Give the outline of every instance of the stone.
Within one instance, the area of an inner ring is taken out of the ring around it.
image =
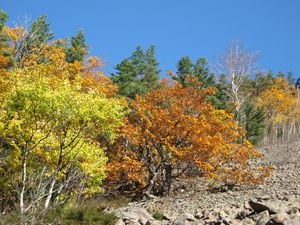
[[[122,219],[118,219],[116,223],[114,224],[117,225],[125,225],[124,221]]]
[[[269,220],[269,212],[266,210],[262,212],[257,215],[258,217],[258,221],[257,219],[256,225],[265,225]]]
[[[145,225],[150,225],[150,222],[155,221],[155,220],[145,209],[136,207],[124,207],[115,210],[115,214],[118,218],[122,219],[125,223],[125,224],[136,225],[134,224]]]
[[[263,195],[257,198],[259,201],[268,200],[270,199],[270,196],[265,194],[266,195]]]
[[[249,202],[250,207],[254,210],[254,212],[258,213],[262,212],[269,209],[268,208],[265,204],[264,204],[260,202],[251,200]]]
[[[162,222],[160,221],[155,220],[155,221],[150,222],[150,225],[162,225]]]
[[[194,216],[190,213],[184,213],[180,214],[173,222],[172,225],[187,225],[198,224],[194,221],[196,220]]]
[[[204,218],[204,216],[202,212],[197,212],[194,217],[199,220],[203,218]]]
[[[175,220],[176,218],[177,217],[173,215],[175,214],[171,214],[167,212],[164,212],[163,215],[163,219],[166,220]]]
[[[189,221],[194,221],[195,220],[195,216],[194,218],[193,214],[189,213],[186,213],[182,214],[185,219]]]
[[[267,225],[291,225],[290,220],[291,222],[291,220],[288,215],[284,213],[279,213],[281,214],[277,214],[270,219],[266,224]]]
[[[245,219],[241,221],[243,222],[240,222],[240,224],[245,225],[255,225],[255,223],[252,219],[248,218]]]
[[[270,214],[275,214],[279,212],[284,211],[286,207],[281,201],[277,200],[263,201],[265,202],[253,201],[251,200],[250,199],[249,204],[253,210],[257,213],[264,212],[262,211],[268,210]]]
[[[245,210],[241,210],[243,211],[240,211],[237,213],[235,218],[241,220],[245,218],[249,215],[249,212]]]
[[[291,224],[294,225],[299,225],[300,223],[300,215],[293,215],[289,218],[291,218]]]
[[[300,215],[295,214],[291,216],[285,213],[278,213],[269,220],[266,224],[267,225],[299,225],[300,223]]]

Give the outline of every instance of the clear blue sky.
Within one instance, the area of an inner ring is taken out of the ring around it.
[[[189,56],[194,60],[199,57],[206,57],[210,64],[214,64],[218,55],[222,54],[230,41],[239,40],[244,43],[245,47],[251,51],[260,52],[259,64],[262,69],[275,71],[293,71],[296,77],[300,77],[300,0],[169,0],[109,0],[105,1],[99,0],[47,0],[1,0],[0,7],[9,13],[11,24],[18,21],[26,15],[34,19],[41,15],[47,15],[56,38],[60,38],[72,36],[79,30],[83,30],[90,48],[90,54],[102,57],[106,64],[105,72],[110,73],[114,66],[133,52],[136,46],[140,45],[145,48],[152,44],[156,45],[157,55],[163,75],[167,69],[175,70],[177,61],[183,56]]]

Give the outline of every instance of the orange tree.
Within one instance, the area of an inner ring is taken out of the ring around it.
[[[268,175],[268,168],[252,168],[249,163],[250,160],[261,156],[249,142],[237,143],[245,133],[238,126],[231,114],[223,110],[217,110],[206,100],[206,96],[213,93],[214,89],[209,88],[200,90],[195,87],[183,87],[176,83],[169,84],[165,83],[162,88],[153,91],[142,97],[138,96],[130,105],[132,110],[122,131],[117,142],[108,149],[108,182],[120,190],[141,191],[146,195],[153,194],[164,194],[170,190],[172,179],[184,173],[190,168],[199,168],[204,176],[215,184],[229,185],[255,183],[256,184],[262,182],[264,177]]]

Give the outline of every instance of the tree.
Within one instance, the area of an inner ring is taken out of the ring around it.
[[[144,61],[145,66],[141,66],[145,68],[141,71],[140,71],[142,76],[141,81],[144,86],[145,86],[146,92],[148,92],[157,88],[160,86],[159,79],[159,75],[160,71],[158,68],[159,63],[156,58],[155,55],[155,47],[154,45],[150,45],[150,46],[146,51],[144,55]]]
[[[54,35],[53,34],[50,30],[50,24],[46,21],[47,17],[45,16],[40,16],[32,23],[31,28],[29,31],[27,38],[26,36],[28,47],[37,48],[37,49],[49,41],[53,39]]]
[[[115,130],[122,124],[123,108],[119,100],[105,97],[102,93],[96,90],[82,91],[81,79],[71,83],[68,79],[61,78],[59,86],[54,86],[52,80],[44,76],[44,71],[38,68],[34,73],[30,70],[20,70],[11,74],[11,79],[16,79],[15,85],[7,96],[1,108],[0,127],[0,137],[5,148],[4,161],[1,161],[1,173],[7,180],[6,184],[11,186],[10,192],[14,192],[18,194],[19,207],[21,214],[40,208],[40,212],[44,212],[52,202],[63,202],[72,192],[72,196],[89,195],[101,191],[100,185],[105,176],[105,169],[106,157],[104,153],[104,148],[98,140],[108,140],[104,143],[114,140]],[[2,168],[11,168],[9,177],[5,176],[5,172]]]
[[[220,71],[226,78],[227,82],[227,86],[226,91],[231,100],[234,105],[235,110],[237,114],[238,114],[243,104],[247,98],[251,93],[242,93],[241,86],[248,77],[253,73],[256,68],[256,64],[257,56],[254,54],[245,50],[241,44],[237,42],[232,42],[229,46],[225,53],[218,59],[217,65]]]
[[[253,92],[252,98],[256,98],[260,96],[262,92],[269,88],[274,82],[274,78],[272,72],[268,72],[267,74],[261,73],[260,72],[255,74],[255,78],[253,79],[246,79],[243,85],[242,84],[242,89],[246,90],[243,92]]]
[[[88,47],[85,41],[85,39],[84,35],[82,31],[79,31],[76,36],[72,37],[71,38],[71,46],[66,51],[66,58],[67,62],[72,63],[73,63],[76,61],[82,62],[87,54],[87,49]]]
[[[186,57],[182,57],[177,64],[177,71],[176,75],[172,77],[172,78],[180,83],[185,86],[186,84],[186,80],[187,76],[192,76],[193,72],[193,64],[191,60],[188,56],[184,56]]]
[[[191,59],[187,56],[181,58],[177,64],[177,71],[175,74],[171,74],[171,77],[185,87],[192,86],[190,85],[195,85],[195,79],[197,82],[198,88],[203,88],[212,87],[216,88],[216,93],[213,95],[207,96],[207,99],[212,102],[215,107],[219,109],[224,109],[228,108],[226,101],[226,94],[223,87],[221,83],[216,83],[214,74],[210,72],[206,58],[198,58],[194,65]]]
[[[139,45],[136,49],[132,54],[132,56],[122,61],[116,68],[117,72],[111,76],[114,83],[116,83],[119,87],[119,95],[128,97],[129,98],[133,98],[137,95],[144,94],[159,87],[160,86],[159,79],[159,75],[160,71],[158,68],[159,64],[155,57],[155,47],[152,45],[144,52],[142,48]]]
[[[31,24],[30,28],[23,26],[23,32],[19,32],[18,40],[13,43],[15,44],[14,48],[15,54],[14,52],[16,62],[18,63],[18,67],[22,68],[27,64],[31,63],[32,58],[39,63],[43,63],[45,60],[42,53],[42,50],[46,43],[53,39],[53,34],[50,30],[50,26],[46,19],[46,16],[40,16]]]
[[[140,82],[137,78],[137,74],[135,70],[135,68],[131,61],[127,59],[126,59],[116,66],[116,68],[117,72],[111,76],[112,81],[116,84],[118,85],[118,94],[121,96],[125,96],[129,98],[133,99],[137,93],[143,93],[143,89],[142,91],[140,87],[141,87]]]
[[[254,183],[259,183],[267,173],[267,169],[259,168],[252,168],[248,163],[249,159],[255,158],[260,155],[249,142],[237,143],[236,141],[243,136],[243,131],[238,127],[231,113],[216,109],[205,99],[215,91],[211,88],[205,89],[197,89],[196,85],[184,88],[178,84],[165,85],[161,88],[154,90],[143,96],[139,96],[131,103],[132,112],[128,117],[128,122],[123,128],[119,138],[108,151],[109,162],[108,167],[108,178],[111,183],[117,186],[119,190],[140,191],[146,195],[155,194],[164,194],[170,190],[173,178],[177,177],[184,173],[190,168],[198,167],[208,179],[227,185]]]
[[[252,104],[250,102],[246,102],[243,107],[242,109],[241,118],[239,118],[239,124],[240,124],[245,128],[246,132],[245,139],[250,141],[251,143],[255,145],[259,143],[261,141],[265,134],[265,130],[266,124],[265,120],[266,114],[263,109],[263,108],[256,107]]]
[[[267,124],[267,132],[266,141],[275,141],[279,139],[284,140],[288,140],[291,135],[296,133],[298,129],[299,118],[296,112],[299,112],[299,106],[297,103],[298,99],[295,93],[295,90],[288,82],[285,77],[278,77],[274,80],[274,84],[264,91],[259,97],[258,102],[258,106],[263,107],[266,112]]]
[[[0,69],[5,69],[10,67],[13,63],[13,59],[12,52],[8,43],[9,39],[9,35],[4,31],[6,22],[8,17],[8,16],[5,12],[0,10]]]
[[[193,63],[189,57],[186,56],[181,58],[177,64],[177,71],[175,76],[172,76],[172,78],[180,83],[184,86],[194,85],[193,84],[193,82],[189,84],[189,79],[194,77],[197,81],[201,82],[201,88],[210,87],[215,87],[216,83],[214,78],[214,74],[210,72],[207,61],[205,58],[201,58],[197,59],[196,63],[194,65]]]
[[[194,76],[198,78],[198,81],[202,83],[203,87],[212,87],[216,86],[215,77],[216,76],[212,73],[211,73],[209,69],[207,60],[204,58],[201,58],[197,59],[196,63],[194,66]]]

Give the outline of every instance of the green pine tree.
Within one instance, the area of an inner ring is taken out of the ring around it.
[[[160,86],[159,77],[160,69],[158,68],[159,64],[155,56],[155,47],[156,46],[152,45],[146,50],[144,57],[145,65],[142,72],[142,76],[141,81],[146,90],[146,92],[148,92],[157,88]]]
[[[76,36],[72,37],[71,38],[71,44],[70,48],[67,48],[66,51],[66,58],[67,62],[72,63],[76,62],[74,61],[79,61],[79,62],[83,61],[87,53],[87,49],[88,47],[85,40],[85,37],[82,31],[79,31]]]
[[[246,102],[243,107],[241,112],[242,116],[241,115],[239,119],[240,124],[244,127],[247,133],[245,137],[248,140],[253,144],[258,144],[262,139],[264,135],[265,131],[265,113],[263,109],[261,108],[256,107],[252,104],[250,102]]]
[[[137,93],[141,93],[139,81],[137,78],[137,74],[135,68],[133,64],[129,59],[124,59],[121,63],[117,65],[115,69],[117,70],[116,74],[112,74],[111,78],[114,83],[118,84],[118,94],[121,96],[125,96],[129,98],[133,99]]]
[[[189,78],[197,78],[195,79],[201,83],[200,87],[197,83],[198,88],[203,88],[212,87],[216,88],[216,94],[206,97],[216,108],[221,109],[226,109],[229,107],[227,101],[229,96],[225,93],[223,84],[217,83],[215,80],[215,74],[210,71],[207,60],[204,58],[198,58],[195,64],[192,61],[188,56],[184,56],[178,61],[177,66],[177,71],[175,76],[172,76],[172,78],[180,83],[185,87],[195,84],[189,82]]]
[[[187,86],[187,78],[188,76],[192,76],[193,70],[193,66],[194,66],[192,61],[188,56],[184,56],[178,61],[177,66],[177,71],[176,75],[172,77],[172,78],[180,83],[184,86]]]
[[[181,58],[177,64],[177,70],[176,75],[172,77],[175,81],[176,80],[184,86],[187,86],[194,85],[189,83],[188,79],[190,77],[198,79],[196,80],[202,83],[201,87],[203,88],[212,86],[216,86],[215,77],[214,79],[214,74],[210,72],[207,61],[205,58],[201,58],[197,59],[196,63],[194,65],[191,59],[187,56],[185,56]]]
[[[50,31],[50,24],[46,21],[47,17],[45,16],[40,16],[32,23],[31,27],[27,36],[27,43],[28,47],[33,48],[37,48],[39,49],[42,45],[51,40],[54,38],[54,34]]]
[[[155,56],[155,46],[151,45],[145,52],[139,45],[135,50],[130,57],[124,60],[119,64],[116,67],[117,72],[111,76],[113,82],[117,84],[119,88],[119,95],[127,97],[133,99],[137,95],[141,95],[146,93],[159,87],[160,85],[159,79],[159,75],[160,71],[158,67],[159,63]]]
[[[207,87],[216,86],[215,77],[213,73],[211,73],[209,69],[207,60],[204,58],[199,58],[194,66],[193,71],[193,76],[197,78],[202,84],[202,87]]]

